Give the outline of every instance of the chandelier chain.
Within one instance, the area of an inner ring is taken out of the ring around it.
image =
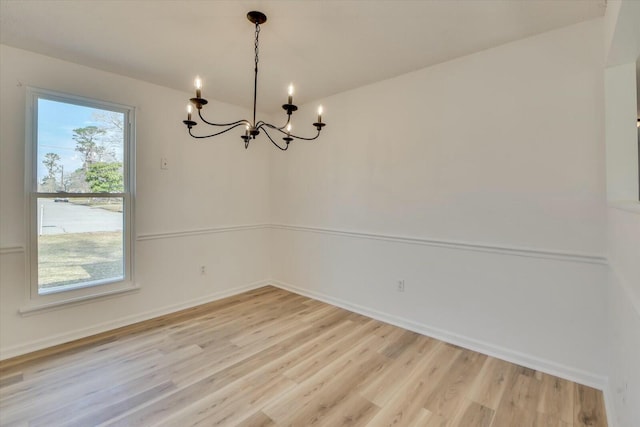
[[[252,125],[255,129],[256,125],[256,121],[257,99],[257,81],[258,73],[259,51],[259,40],[260,26],[258,22],[256,22],[255,27],[255,59],[254,82],[254,86],[253,119],[253,123]],[[253,136],[255,140],[255,135],[253,135]]]
[[[260,28],[259,24],[256,24],[255,37],[255,64],[256,68],[257,68],[259,60],[259,38]]]

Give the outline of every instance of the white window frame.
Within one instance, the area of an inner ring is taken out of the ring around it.
[[[23,314],[68,304],[83,302],[91,299],[105,297],[136,290],[134,275],[134,235],[135,167],[135,107],[128,106],[39,88],[27,87],[26,118],[25,176],[28,242],[27,249],[27,274],[26,305],[18,311]],[[42,193],[37,191],[38,99],[43,99],[117,112],[124,114],[124,144],[123,151],[124,193]],[[123,224],[124,276],[122,280],[108,280],[83,283],[75,286],[71,285],[44,293],[39,293],[38,278],[38,232],[37,228],[38,202],[39,197],[59,196],[63,194],[65,198],[82,197],[121,197],[123,201]]]

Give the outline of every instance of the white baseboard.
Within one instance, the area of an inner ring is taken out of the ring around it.
[[[80,329],[14,346],[3,348],[0,353],[0,361],[50,347],[86,337],[157,317],[211,302],[265,286],[271,283],[269,280],[263,280],[213,293],[206,296],[190,300],[179,304],[175,304],[106,322],[86,328]]]
[[[607,378],[597,375],[552,361],[539,358],[506,348],[420,323],[411,320],[372,309],[321,293],[304,289],[278,280],[269,281],[274,286],[336,306],[409,330],[497,358],[529,368],[543,372],[595,388],[601,390],[606,390]]]

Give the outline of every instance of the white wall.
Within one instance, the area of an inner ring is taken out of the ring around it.
[[[238,134],[212,141],[196,142],[187,136],[182,122],[189,94],[5,46],[0,46],[0,116],[1,120],[0,139],[0,355],[4,358],[199,303],[248,287],[263,284],[270,274],[267,254],[269,231],[263,226],[269,218],[269,169],[266,144],[255,144],[246,152]],[[26,237],[24,183],[25,86],[39,87],[134,106],[137,111],[137,191],[135,223],[137,237],[135,279],[142,288],[139,292],[88,304],[22,316],[16,311],[24,305]],[[232,117],[249,115],[249,111],[214,102],[211,107]],[[160,170],[160,160],[165,155],[169,161],[169,170]],[[200,265],[208,267],[206,276],[200,276]]]
[[[607,182],[609,204],[607,227],[607,249],[610,268],[608,286],[608,353],[607,374],[609,378],[609,385],[605,392],[608,402],[609,422],[612,427],[623,427],[640,425],[640,205],[638,201],[638,131],[635,125],[638,110],[636,65],[640,52],[640,3],[633,1],[610,0],[605,17],[605,39],[611,40],[605,52],[608,67],[605,71],[606,114]]]
[[[615,203],[631,201],[637,201],[639,193],[638,162],[636,95],[636,65],[634,61],[629,63],[607,68],[605,72],[605,106],[606,130],[607,197],[609,201]]]
[[[618,426],[622,427],[639,425],[640,421],[640,265],[640,205],[636,213],[615,207],[609,208],[609,260],[611,268],[609,275],[608,306],[608,355],[607,374],[609,378],[609,388],[608,393],[613,404],[610,410],[615,413],[615,423],[612,427]]]
[[[273,229],[273,276],[281,285],[515,361],[602,387],[605,370],[605,301],[606,296],[605,223],[602,20],[595,20],[533,37],[324,99],[327,126],[319,143],[294,145],[287,155],[272,154],[272,222],[283,226]],[[395,289],[398,278],[406,280],[406,292],[398,293]]]

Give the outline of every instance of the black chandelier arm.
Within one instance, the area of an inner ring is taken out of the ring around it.
[[[286,151],[289,147],[289,144],[286,144],[286,146],[284,148],[274,141],[267,131],[267,130],[263,128],[264,133],[273,144],[275,146],[282,151]]]
[[[291,115],[287,115],[287,121],[282,127],[276,128],[281,131],[287,127],[291,121]]]
[[[193,134],[191,128],[188,129],[189,134],[194,138],[200,139],[213,137],[219,135],[223,134],[235,128],[240,126],[245,125],[246,121],[241,121],[241,122],[230,127],[226,129],[216,133],[208,135],[201,135],[203,136],[195,135]]]
[[[261,129],[264,125],[269,126],[274,129],[279,130],[281,131],[287,127],[287,126],[291,121],[291,116],[288,116],[287,122],[281,127],[277,127],[261,120],[256,123],[256,129]]]
[[[260,127],[264,129],[264,126],[277,131],[289,137],[291,137],[299,140],[312,141],[318,138],[320,134],[320,132],[318,129],[316,136],[310,138],[306,137],[303,137],[288,133],[280,128],[268,123],[263,123]],[[266,134],[266,129],[265,132]]]
[[[217,124],[217,123],[210,122],[203,118],[201,111],[201,109],[198,109],[198,115],[203,122],[209,125],[221,127],[229,126],[233,126],[239,124],[245,124],[245,125],[249,124],[249,121],[242,119],[244,120],[239,120],[234,122],[228,123]]]

